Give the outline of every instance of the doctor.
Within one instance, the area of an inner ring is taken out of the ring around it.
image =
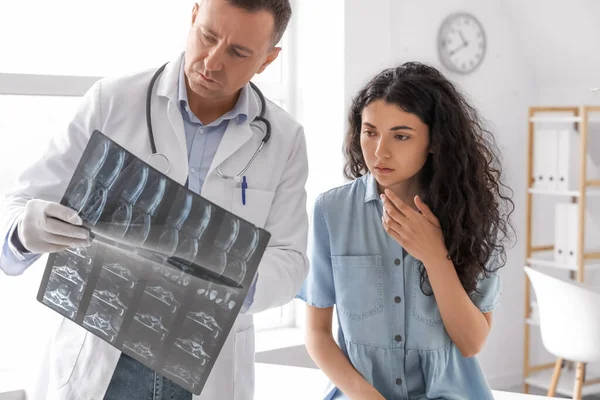
[[[246,400],[254,398],[254,340],[253,313],[284,305],[295,296],[308,272],[306,252],[307,227],[305,183],[309,172],[303,128],[284,111],[269,101],[262,105],[260,97],[248,82],[276,59],[281,49],[275,46],[283,35],[291,14],[289,0],[204,0],[193,7],[190,30],[185,52],[170,62],[150,86],[157,69],[131,75],[99,80],[85,95],[75,116],[65,132],[54,136],[45,155],[22,173],[15,189],[7,194],[0,215],[0,231],[5,239],[0,260],[0,268],[9,275],[19,275],[42,254],[87,244],[88,236],[75,212],[58,204],[93,131],[98,129],[143,160],[153,163],[174,180],[189,187],[211,201],[269,231],[272,236],[252,288],[199,398],[203,400],[224,399]],[[42,398],[66,400],[99,399],[192,399],[192,395],[67,319],[63,319],[48,351],[45,377],[38,382]],[[257,152],[267,133],[266,123],[254,119],[262,113],[270,125],[270,136],[261,150]],[[242,199],[241,181],[229,178],[245,175],[247,188]],[[146,113],[147,93],[151,86],[150,113]]]

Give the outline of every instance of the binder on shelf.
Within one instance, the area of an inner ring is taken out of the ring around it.
[[[570,191],[579,190],[579,176],[581,163],[580,162],[580,149],[579,134],[576,130],[570,129],[562,129],[557,132],[557,157],[556,161],[557,167],[557,190],[562,191]],[[586,155],[587,163],[587,174],[588,179],[594,179],[600,176],[599,169],[588,152]]]
[[[578,261],[578,245],[577,247],[578,239],[578,204],[567,204],[568,208],[567,213],[568,217],[567,230],[567,249],[566,260],[568,265],[577,265]]]
[[[547,177],[545,169],[546,149],[546,143],[547,139],[546,130],[539,129],[534,132],[533,176],[533,188],[544,190],[548,188],[547,181]]]
[[[554,259],[557,264],[567,264],[567,259],[566,255],[567,247],[568,225],[568,213],[570,204],[566,203],[558,203],[555,207],[555,228]]]
[[[578,149],[576,132],[566,129],[558,131],[558,155],[557,159],[558,171],[558,190],[562,191],[575,190],[578,182],[578,178],[575,174],[576,170],[571,164],[577,160],[577,151]]]
[[[557,156],[559,152],[558,149],[558,131],[554,129],[545,129],[543,132],[543,137],[542,141],[544,150],[543,159],[543,173],[546,177],[546,183],[545,190],[554,191],[558,189],[558,171]]]
[[[579,224],[578,215],[579,205],[575,203],[566,203],[567,210],[566,251],[566,264],[572,267],[576,267],[579,261],[580,255],[578,251],[578,246]],[[584,252],[597,251],[600,246],[600,225],[598,212],[592,213],[589,208],[586,208],[584,227]]]

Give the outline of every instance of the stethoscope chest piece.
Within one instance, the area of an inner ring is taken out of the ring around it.
[[[166,175],[170,172],[170,163],[168,159],[164,154],[160,153],[155,153],[150,155],[146,163],[160,172]]]

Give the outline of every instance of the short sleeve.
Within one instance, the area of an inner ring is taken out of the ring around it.
[[[311,306],[321,308],[327,308],[335,305],[335,296],[333,276],[330,253],[330,240],[321,205],[322,196],[319,196],[315,202],[309,239],[308,251],[310,263],[310,267],[308,275],[296,297],[302,300]]]
[[[484,313],[486,313],[494,310],[498,304],[500,300],[502,292],[502,283],[497,264],[498,260],[496,256],[492,256],[488,262],[487,269],[495,272],[491,273],[486,277],[482,277],[478,282],[476,291],[472,293],[471,298],[475,305]]]

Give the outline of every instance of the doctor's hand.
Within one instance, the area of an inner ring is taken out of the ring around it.
[[[383,226],[387,233],[394,239],[411,255],[422,262],[426,266],[447,258],[448,253],[440,223],[429,207],[416,195],[414,201],[419,211],[412,208],[387,188],[382,196],[384,212],[382,219]]]
[[[88,246],[90,243],[90,238],[88,230],[82,227],[82,221],[75,211],[67,207],[57,203],[49,202],[36,199],[32,199],[27,202],[24,213],[18,224],[17,232],[19,240],[25,249],[32,253],[39,254],[60,251],[70,247],[74,248]]]

